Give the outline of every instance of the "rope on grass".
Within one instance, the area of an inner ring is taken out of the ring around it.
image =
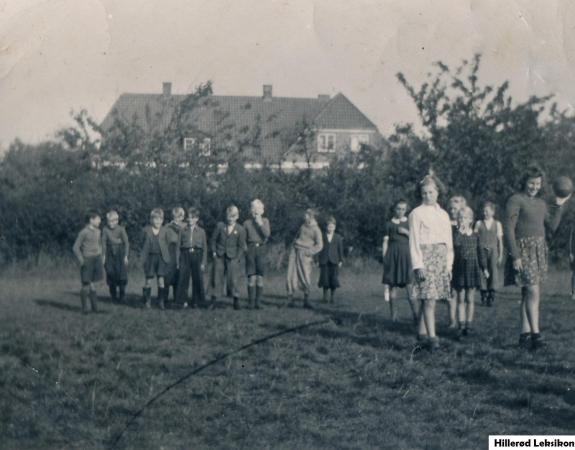
[[[233,355],[241,352],[247,349],[284,335],[298,331],[315,326],[325,324],[332,322],[332,318],[325,319],[307,323],[293,327],[262,337],[229,352],[223,354],[216,358],[193,370],[166,387],[148,401],[137,411],[130,418],[120,433],[116,436],[111,445],[111,448],[115,448],[129,427],[142,415],[145,410],[172,389],[198,373],[215,364]]]

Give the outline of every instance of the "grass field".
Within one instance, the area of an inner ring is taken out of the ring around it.
[[[379,271],[345,269],[337,306],[319,305],[320,292],[315,290],[313,311],[284,308],[282,276],[270,277],[265,310],[232,310],[229,304],[217,310],[147,311],[139,307],[140,280],[136,277],[129,287],[130,305],[121,306],[107,302],[102,288],[101,313],[85,316],[81,315],[76,274],[73,270],[58,273],[7,271],[0,276],[0,447],[8,449],[98,449],[102,448],[165,449],[241,448],[246,449],[392,448],[399,449],[487,449],[488,434],[575,434],[575,406],[568,403],[567,389],[575,386],[575,302],[568,297],[568,273],[553,273],[546,287],[542,311],[543,330],[550,348],[533,354],[517,349],[517,290],[504,290],[494,308],[476,307],[475,335],[460,343],[450,337],[446,325],[446,308],[440,304],[438,322],[443,345],[439,353],[414,352],[414,337],[406,302],[401,302],[400,323],[391,323],[382,295]],[[288,333],[255,346],[212,365],[173,388],[142,412],[114,447],[114,441],[134,413],[162,389],[216,357],[259,338],[306,323],[332,318],[326,323]]]

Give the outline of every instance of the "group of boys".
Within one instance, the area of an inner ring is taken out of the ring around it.
[[[251,216],[241,226],[238,222],[240,210],[233,204],[226,209],[226,221],[218,223],[214,231],[209,248],[205,231],[198,223],[200,216],[199,209],[189,208],[186,223],[184,209],[180,207],[172,209],[172,221],[164,226],[164,214],[162,209],[153,209],[150,214],[150,224],[144,228],[144,241],[141,253],[145,277],[143,292],[143,303],[147,309],[152,307],[152,282],[156,278],[158,291],[157,300],[159,309],[165,309],[171,286],[175,302],[184,308],[208,306],[212,310],[215,306],[218,294],[224,292],[233,298],[233,309],[239,309],[239,289],[242,276],[241,262],[244,257],[248,281],[248,294],[249,308],[260,309],[263,292],[263,282],[265,263],[265,247],[270,235],[269,219],[263,217],[264,205],[258,198],[251,202]],[[128,273],[129,241],[125,228],[119,225],[119,215],[115,210],[106,213],[107,225],[100,231],[101,217],[96,213],[89,213],[87,226],[80,231],[72,249],[81,266],[81,299],[83,313],[97,312],[97,283],[103,279],[105,272],[111,298],[116,302],[124,302]],[[204,273],[207,266],[208,250],[212,253],[213,261],[210,283],[211,301],[207,304],[204,283]],[[188,294],[191,283],[193,295]]]

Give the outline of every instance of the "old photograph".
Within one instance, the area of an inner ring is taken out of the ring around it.
[[[575,66],[575,3],[568,0],[163,0],[0,0],[0,449],[146,449],[169,450],[224,449],[391,449],[398,450],[575,448]]]

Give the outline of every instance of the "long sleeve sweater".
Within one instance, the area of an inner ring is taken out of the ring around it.
[[[94,256],[98,256],[102,254],[101,233],[100,229],[93,228],[89,226],[87,226],[80,231],[73,246],[73,251],[80,264],[83,264],[85,258]]]
[[[522,238],[531,237],[545,237],[546,228],[553,233],[556,230],[561,220],[563,208],[555,204],[549,204],[539,197],[530,197],[523,193],[518,193],[511,196],[507,202],[506,209],[504,230],[505,242],[513,259],[518,259],[520,256],[517,240]]]
[[[124,227],[119,225],[112,229],[106,226],[102,233],[102,253],[106,256],[107,247],[110,245],[118,245],[122,244],[124,247],[124,255],[128,257],[129,251],[129,241],[128,236]]]
[[[322,233],[317,223],[308,224],[304,223],[300,228],[296,239],[294,243],[295,248],[306,251],[311,257],[321,251],[323,246],[323,242]]]

